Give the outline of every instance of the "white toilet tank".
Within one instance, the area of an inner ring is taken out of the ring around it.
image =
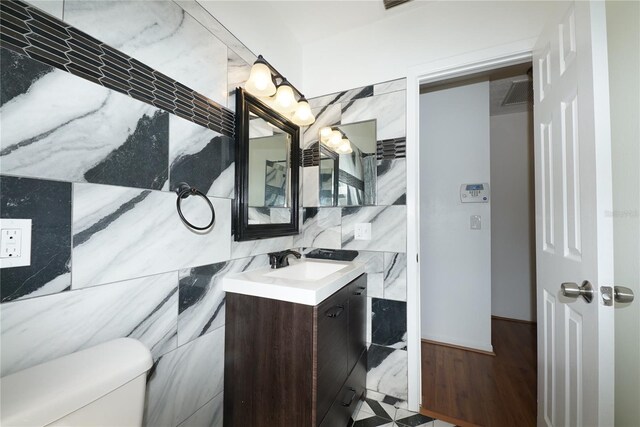
[[[121,338],[65,356],[7,376],[0,379],[1,399],[0,425],[4,427],[25,426],[65,426],[69,427],[110,426],[126,427],[140,426],[142,422],[147,371],[153,366],[150,351],[139,341],[128,338]]]

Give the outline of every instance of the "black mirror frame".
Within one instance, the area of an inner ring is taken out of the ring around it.
[[[235,241],[246,241],[299,234],[299,183],[301,154],[300,149],[300,127],[267,106],[257,98],[247,93],[241,88],[236,88],[236,144],[235,167],[235,180],[236,196],[234,200],[233,230]],[[290,163],[291,205],[291,219],[290,223],[270,224],[248,224],[248,188],[249,172],[248,168],[249,156],[249,112],[251,112],[292,136],[289,159]]]

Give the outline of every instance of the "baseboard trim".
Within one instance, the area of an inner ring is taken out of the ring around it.
[[[420,413],[423,415],[440,420],[445,422],[454,424],[460,427],[481,427],[481,426],[459,419],[452,417],[433,411],[423,408],[425,407],[420,407]]]
[[[425,339],[421,339],[422,342],[429,344],[437,345],[467,351],[473,352],[485,355],[492,356],[496,356],[495,352],[491,351],[487,351],[474,348],[466,347],[458,345],[442,342]]]
[[[497,320],[508,321],[518,323],[522,323],[532,325],[537,325],[537,321],[532,321],[517,319],[498,316],[497,316],[491,315],[492,320]]]

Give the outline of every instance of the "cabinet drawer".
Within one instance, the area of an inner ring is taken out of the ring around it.
[[[362,399],[365,390],[366,376],[366,352],[361,355],[344,385],[339,392],[329,410],[319,426],[322,427],[339,427],[346,426],[357,405],[358,401]]]
[[[348,296],[348,287],[345,287],[319,305],[316,312],[317,338],[317,399],[316,406],[317,419],[322,420],[343,384],[348,374]]]

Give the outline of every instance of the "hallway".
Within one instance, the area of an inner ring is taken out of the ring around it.
[[[422,341],[422,413],[464,426],[536,426],[536,324],[526,323],[492,318],[493,348],[496,356],[492,356],[426,342]]]

